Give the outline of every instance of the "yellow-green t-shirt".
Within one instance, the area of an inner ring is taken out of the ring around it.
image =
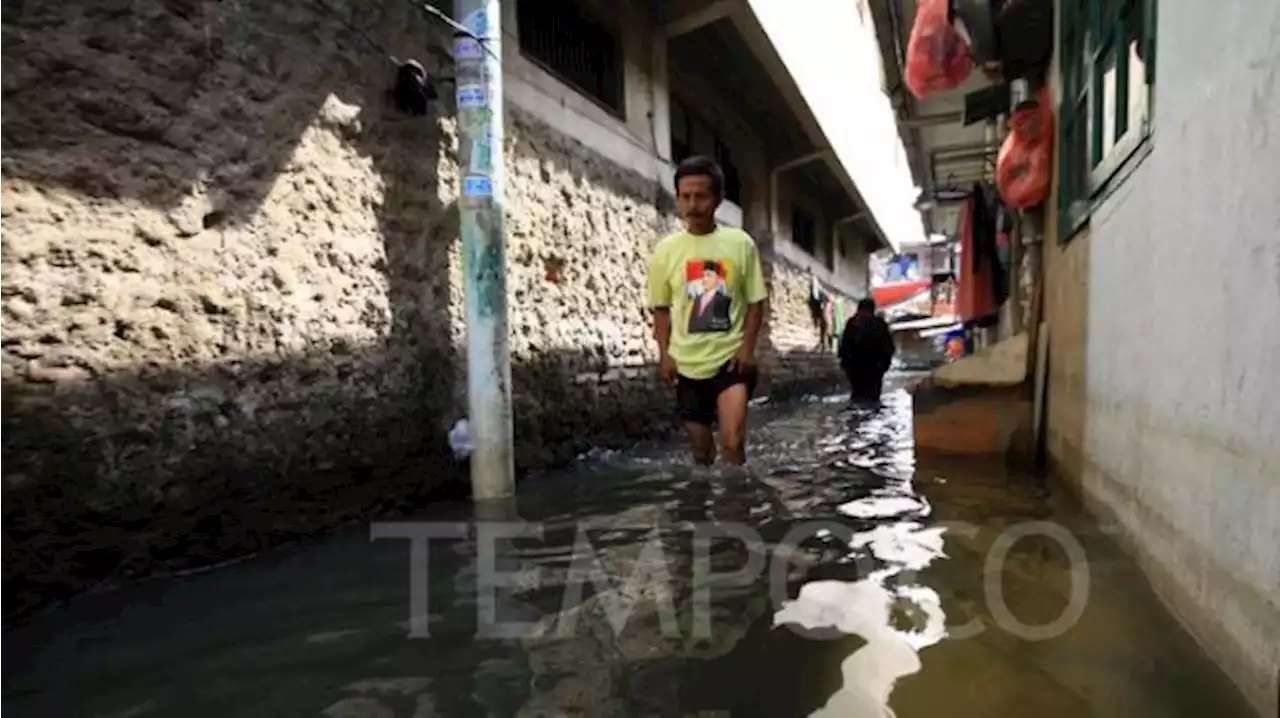
[[[648,301],[652,308],[669,308],[672,325],[669,352],[682,376],[694,379],[711,378],[731,359],[742,345],[748,305],[764,301],[767,297],[760,259],[755,243],[747,233],[738,229],[720,227],[708,235],[698,235],[682,232],[666,237],[658,243],[651,258],[648,280]]]

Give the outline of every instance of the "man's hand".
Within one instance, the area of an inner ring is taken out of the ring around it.
[[[664,353],[660,360],[659,368],[660,378],[669,385],[674,385],[677,377],[678,368],[674,359],[668,354]]]
[[[732,369],[740,374],[752,374],[756,369],[755,348],[763,320],[765,301],[760,301],[748,305],[744,329],[744,339],[732,361]]]
[[[756,361],[754,347],[744,343],[735,354],[731,365],[733,370],[740,374],[749,374],[755,371],[756,367]]]
[[[668,307],[654,307],[654,334],[658,347],[660,357],[659,370],[660,376],[665,383],[672,386],[675,382],[678,370],[674,359],[670,357],[668,350],[671,333],[671,324],[670,311]]]

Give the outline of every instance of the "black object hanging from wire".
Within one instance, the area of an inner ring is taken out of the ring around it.
[[[438,97],[433,80],[420,63],[411,59],[400,64],[396,72],[395,82],[391,92],[392,100],[398,111],[418,117],[427,114],[429,103]]]

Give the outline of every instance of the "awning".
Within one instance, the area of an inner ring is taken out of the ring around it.
[[[945,333],[963,328],[963,323],[958,323],[955,316],[945,316],[941,317],[932,317],[895,323],[890,325],[890,330],[894,332],[918,330],[930,330],[927,335],[925,331],[921,331],[921,336],[931,336]]]

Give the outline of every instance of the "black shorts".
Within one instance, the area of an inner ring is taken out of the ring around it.
[[[720,394],[727,389],[739,384],[746,384],[749,400],[755,392],[758,375],[755,369],[748,372],[739,372],[730,368],[730,364],[726,363],[715,376],[704,379],[692,379],[682,376],[677,377],[676,387],[678,412],[681,421],[711,426],[717,422],[717,401]]]

